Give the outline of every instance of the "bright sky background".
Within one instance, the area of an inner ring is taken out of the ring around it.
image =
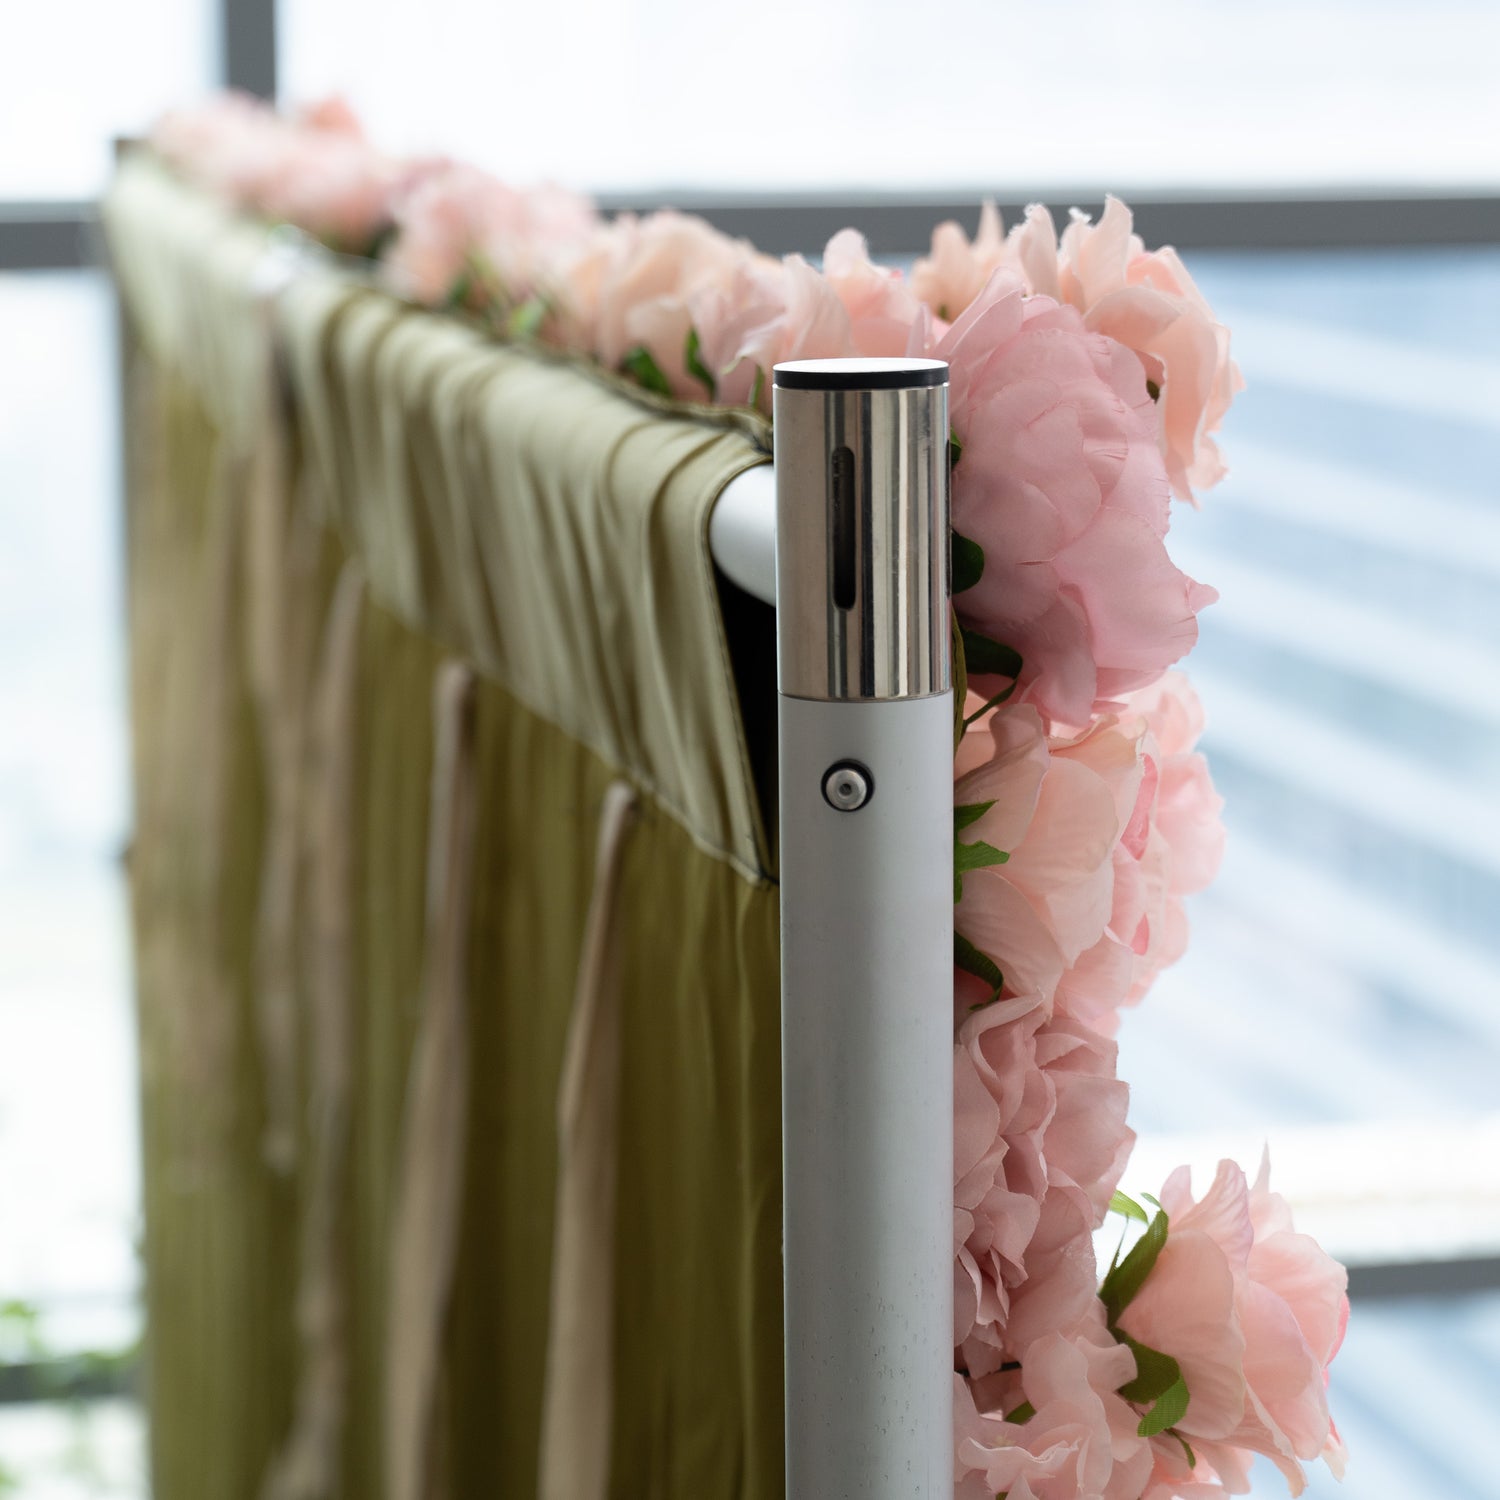
[[[344,90],[393,148],[455,151],[518,180],[550,175],[583,187],[1010,189],[1088,188],[1445,185],[1500,188],[1500,6],[1476,0],[948,0],[767,0],[759,5],[703,5],[700,0],[557,0],[525,6],[464,0],[281,0],[283,94],[294,100]],[[0,197],[92,195],[105,177],[111,133],[140,130],[158,110],[205,91],[216,36],[198,0],[58,0],[24,7],[0,1]]]

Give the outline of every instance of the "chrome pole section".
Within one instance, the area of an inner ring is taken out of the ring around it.
[[[948,1500],[952,1493],[952,843],[952,694],[949,645],[947,365],[931,360],[801,360],[774,369],[780,747],[785,1337],[788,1500]]]

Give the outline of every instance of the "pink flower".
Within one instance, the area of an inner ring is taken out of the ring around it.
[[[1308,1237],[1295,1232],[1285,1200],[1269,1190],[1267,1162],[1252,1187],[1236,1164],[1224,1160],[1205,1198],[1194,1201],[1186,1167],[1172,1173],[1160,1195],[1170,1223],[1168,1239],[1143,1286],[1118,1319],[1122,1330],[1138,1341],[1177,1359],[1191,1398],[1185,1417],[1175,1425],[1233,1492],[1247,1470],[1250,1452],[1265,1454],[1283,1471],[1295,1496],[1306,1484],[1301,1464],[1322,1456],[1339,1466],[1343,1451],[1331,1423],[1326,1396],[1326,1371],[1341,1342],[1348,1311],[1345,1270]],[[1169,1439],[1157,1439],[1166,1466],[1173,1464]]]
[[[1064,1012],[1105,1034],[1114,1033],[1120,1008],[1142,998],[1160,971],[1182,955],[1188,933],[1182,898],[1206,885],[1217,869],[1223,838],[1219,799],[1204,760],[1193,748],[1202,726],[1201,709],[1185,678],[1175,673],[1129,700],[1120,714],[1101,716],[1083,733],[1050,736],[1031,705],[1006,705],[985,716],[966,736],[956,758],[955,806],[994,804],[960,836],[988,843],[1010,855],[1006,863],[967,872],[954,921],[959,931],[997,964],[1005,977],[1004,995]],[[984,986],[960,973],[956,986],[961,1006],[985,999]]]
[[[848,313],[854,353],[864,356],[900,356],[906,351],[918,310],[918,302],[898,269],[877,267],[870,259],[865,238],[853,229],[844,229],[829,241],[823,257],[823,276]]]
[[[1113,853],[1133,809],[1143,773],[1136,739],[1121,733],[1115,720],[1102,720],[1072,743],[1050,743],[1036,708],[1023,704],[999,708],[968,733],[956,769],[955,806],[994,803],[962,836],[968,841],[983,841],[1010,855],[1006,863],[966,873],[954,923],[959,931],[1002,968],[1007,993],[1049,1008],[1064,974],[1103,937],[1110,918],[1114,893]]]
[[[701,358],[716,380],[716,400],[727,405],[748,405],[759,386],[763,402],[769,400],[770,370],[780,356],[787,316],[788,273],[781,263],[759,255],[745,257],[734,264],[728,279],[701,286],[690,296],[690,319],[699,336]]]
[[[1086,1317],[1095,1301],[1097,1270],[1090,1236],[1103,1218],[1134,1137],[1124,1122],[1129,1090],[1115,1077],[1115,1045],[1088,1028],[1060,1016],[1048,1022],[1040,1008],[1003,1000],[966,1018],[959,1030],[955,1056],[955,1344],[970,1375],[987,1376],[1039,1338]]]
[[[338,249],[359,254],[368,253],[374,240],[391,222],[392,197],[400,179],[399,164],[375,150],[361,137],[333,130],[297,130],[285,126],[289,141],[278,169],[258,185],[255,205],[266,215],[295,225]]]
[[[360,140],[368,139],[361,120],[343,95],[333,94],[300,108],[294,115],[295,123],[303,128],[339,134]]]
[[[633,350],[645,348],[675,394],[686,399],[707,400],[705,385],[687,368],[686,351],[692,324],[692,305],[711,289],[731,285],[740,266],[755,253],[745,242],[731,240],[700,219],[665,209],[641,220],[617,219],[603,245],[603,256],[579,270],[595,284],[588,291],[593,303],[593,350],[607,367],[616,369]]]
[[[1203,725],[1202,709],[1185,676],[1174,671],[1152,687],[1129,697],[1114,742],[1093,732],[1074,742],[1073,753],[1090,762],[1125,738],[1133,742],[1142,764],[1133,805],[1122,810],[1122,834],[1112,850],[1113,892],[1109,921],[1099,941],[1062,976],[1055,996],[1058,1005],[1109,1035],[1117,1028],[1119,1006],[1142,1000],[1161,970],[1176,962],[1186,949],[1188,930],[1182,898],[1204,888],[1217,872],[1223,848],[1222,801],[1213,786],[1205,758],[1193,750]]]
[[[1076,210],[1058,245],[1050,217],[1043,208],[1029,211],[1026,225],[1011,236],[1016,258],[1025,265],[1030,286],[1079,308],[1089,329],[1104,333],[1137,352],[1148,378],[1159,388],[1161,440],[1174,493],[1191,500],[1193,486],[1209,487],[1226,472],[1213,437],[1243,381],[1229,353],[1229,331],[1218,322],[1173,248],[1147,252],[1133,229],[1132,213],[1121,201],[1110,196],[1097,226]]]
[[[472,301],[514,307],[536,292],[553,293],[562,281],[562,265],[592,233],[598,220],[588,200],[551,186],[517,191],[477,168],[457,163],[444,163],[424,171],[398,193],[393,207],[397,233],[384,259],[385,273],[398,292],[426,305],[444,304],[461,281],[469,281]]]
[[[1049,1332],[1027,1347],[1019,1372],[971,1384],[955,1376],[955,1500],[992,1500],[997,1493],[1024,1500],[1137,1500],[1153,1465],[1150,1446],[1136,1434],[1137,1414],[1115,1391],[1135,1376],[1133,1356],[1107,1334],[1096,1300],[1093,1309],[1068,1328]],[[1007,1422],[1004,1416],[1023,1410],[1026,1402],[1034,1412],[1022,1422]]]
[[[984,576],[955,601],[964,623],[1022,653],[1021,692],[1054,721],[1079,725],[1125,693],[1149,684],[1196,643],[1198,611],[1217,596],[1174,568],[1165,549],[1170,491],[1156,439],[1156,417],[1138,359],[1118,342],[1086,330],[1078,312],[1040,296],[1026,297],[1019,277],[997,271],[983,294],[936,343],[936,353],[951,363],[951,421],[964,449],[954,477],[954,528],[983,547]]]
[[[931,256],[917,259],[911,274],[911,291],[937,318],[949,323],[969,307],[984,288],[994,271],[1007,262],[1006,247],[999,211],[993,200],[987,199],[982,204],[978,230],[972,245],[960,225],[951,221],[937,225],[931,236]]]

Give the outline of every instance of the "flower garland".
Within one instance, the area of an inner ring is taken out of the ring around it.
[[[400,162],[377,151],[338,100],[291,119],[232,95],[159,122],[152,145],[171,166],[239,206],[376,261],[388,287],[421,305],[463,310],[500,333],[585,354],[661,395],[769,410],[769,369],[780,360],[859,355],[932,355],[950,363],[958,689],[955,771],[955,1494],[958,1500],[1161,1500],[1245,1493],[1253,1454],[1268,1455],[1300,1494],[1304,1462],[1321,1457],[1340,1474],[1344,1451],[1326,1405],[1326,1374],[1347,1320],[1346,1272],[1291,1223],[1263,1162],[1254,1182],[1227,1160],[1201,1200],[1180,1168],[1146,1209],[1117,1190],[1134,1139],[1112,1039],[1122,1013],[1186,947],[1183,897],[1211,881],[1222,849],[1221,805],[1197,745],[1203,717],[1185,677],[1168,671],[1197,641],[1197,613],[1217,596],[1172,565],[1165,543],[1173,497],[1190,503],[1225,472],[1213,436],[1241,382],[1222,328],[1173,250],[1146,251],[1122,202],[1110,199],[1097,225],[1076,211],[1061,236],[1041,206],[1007,234],[987,204],[975,239],[944,223],[909,275],[875,265],[855,230],[834,236],[818,269],[798,255],[775,260],[672,210],[605,221],[587,200],[554,187],[520,190],[447,158]],[[1092,1238],[1111,1212],[1136,1223],[1101,1281]]]

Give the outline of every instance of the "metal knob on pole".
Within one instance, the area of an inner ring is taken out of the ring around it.
[[[946,1500],[952,1493],[951,1373],[952,1369],[952,693],[949,649],[947,365],[927,359],[792,361],[774,369],[780,761],[785,1332],[788,1500]]]

